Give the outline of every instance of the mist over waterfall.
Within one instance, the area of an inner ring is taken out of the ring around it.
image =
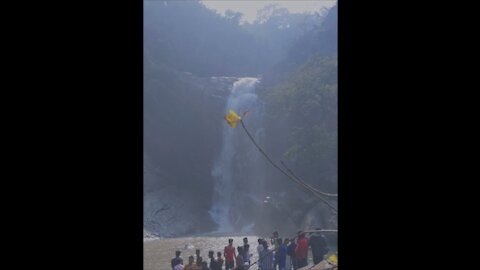
[[[240,231],[247,232],[253,228],[255,222],[252,214],[255,207],[262,203],[262,181],[263,175],[261,155],[248,138],[239,123],[236,128],[232,128],[225,123],[224,119],[218,119],[219,124],[223,125],[223,134],[221,150],[218,158],[215,162],[212,171],[214,179],[214,191],[211,210],[209,212],[212,218],[218,225],[217,232],[227,232]],[[264,105],[255,92],[255,86],[259,82],[259,78],[245,77],[237,80],[233,85],[225,106],[225,114],[230,109],[234,110],[241,117],[245,111],[249,111],[248,115],[243,119],[245,124],[257,141],[261,142],[264,136],[264,129],[262,125],[264,110]]]
[[[320,228],[336,229],[338,217],[324,202],[284,175],[268,161],[250,140],[240,122],[232,129],[223,117],[231,108],[240,116],[247,129],[265,153],[279,166],[286,166],[307,184],[326,193],[337,193],[338,168],[337,163],[337,71],[338,67],[337,36],[337,9],[335,1],[312,1],[319,4],[329,2],[330,9],[305,9],[309,12],[293,11],[278,5],[266,5],[256,8],[257,20],[245,24],[241,12],[232,4],[227,12],[219,12],[209,7],[220,1],[144,1],[144,88],[143,103],[144,111],[143,138],[144,170],[144,235],[145,239],[207,236],[212,237],[269,236],[275,230],[283,236],[307,229]],[[167,244],[164,255],[159,256],[155,247],[145,270],[169,268],[172,251]],[[329,202],[336,207],[337,197],[330,197]],[[337,238],[331,237],[330,242],[335,245]],[[250,2],[245,1],[238,5],[248,6]],[[168,260],[166,267],[160,259]]]

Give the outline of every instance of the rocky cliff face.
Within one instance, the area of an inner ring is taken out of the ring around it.
[[[218,123],[223,116],[226,97],[235,78],[225,77],[200,78],[188,73],[182,73],[164,68],[154,68],[150,66],[145,78],[144,103],[144,228],[146,237],[154,235],[168,237],[192,234],[210,231],[216,226],[208,214],[211,204],[213,182],[212,184],[211,170],[214,157],[218,150],[218,143],[221,139],[221,130]]]
[[[210,217],[215,181],[212,175],[212,169],[221,152],[223,124],[221,125],[227,100],[233,84],[237,79],[233,77],[215,77],[201,78],[191,74],[159,69],[154,79],[145,79],[144,110],[144,234],[146,238],[158,236],[165,237],[183,236],[214,231],[218,226]],[[329,210],[322,203],[313,199],[277,171],[259,155],[258,167],[246,164],[244,160],[250,158],[242,149],[253,146],[239,127],[237,141],[245,143],[236,155],[234,172],[237,178],[236,198],[230,206],[234,214],[241,217],[239,228],[246,226],[254,219],[256,225],[252,228],[256,233],[269,234],[273,230],[285,232],[293,232],[303,228],[336,228],[336,219],[326,220],[321,217],[329,216]],[[247,186],[242,183],[243,178],[256,180]],[[257,126],[249,126],[254,133],[260,130]],[[279,156],[272,156],[278,162]]]

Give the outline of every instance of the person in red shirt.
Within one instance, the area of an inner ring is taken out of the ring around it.
[[[297,261],[297,268],[299,268],[307,266],[308,264],[307,258],[308,254],[309,240],[305,237],[305,233],[301,231],[298,234],[298,238],[297,245],[295,249],[295,257]]]
[[[234,263],[236,259],[236,256],[235,249],[233,246],[233,239],[228,239],[229,245],[224,247],[225,266],[225,270],[233,269],[234,267]]]

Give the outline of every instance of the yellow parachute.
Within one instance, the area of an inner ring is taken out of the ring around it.
[[[228,114],[223,116],[225,117],[224,118],[230,126],[230,127],[234,128],[236,125],[241,119],[234,111],[230,109]]]
[[[338,265],[338,259],[336,254],[334,254],[330,255],[327,259],[327,262],[333,265]]]

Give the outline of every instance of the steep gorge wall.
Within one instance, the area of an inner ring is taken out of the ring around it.
[[[211,206],[212,190],[213,184],[211,174],[211,170],[215,156],[218,152],[221,130],[218,124],[223,117],[225,101],[234,78],[200,78],[191,74],[178,72],[165,68],[146,66],[149,70],[145,77],[144,102],[144,226],[145,230],[164,236],[175,236],[210,231],[215,225],[208,215],[208,210]]]

